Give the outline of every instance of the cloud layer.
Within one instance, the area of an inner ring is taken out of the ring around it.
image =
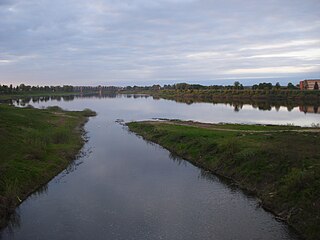
[[[149,84],[176,81],[189,81],[202,82],[206,80],[228,79],[297,77],[306,78],[320,76],[320,0],[271,0],[267,1],[249,0],[135,0],[54,0],[0,0],[0,83],[57,84],[84,84],[88,85],[101,84],[123,85],[128,84]]]

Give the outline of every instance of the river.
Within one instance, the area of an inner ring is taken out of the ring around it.
[[[122,240],[161,239],[180,240],[211,239],[217,240],[280,239],[299,239],[292,229],[261,208],[256,199],[245,194],[230,183],[202,170],[179,158],[157,145],[145,141],[131,132],[117,120],[129,121],[156,118],[175,118],[215,123],[220,122],[274,124],[291,124],[305,126],[320,122],[320,114],[301,112],[298,107],[289,111],[284,107],[263,111],[245,104],[240,111],[235,111],[234,107],[224,104],[197,103],[189,105],[161,99],[156,101],[153,97],[125,95],[117,95],[112,97],[100,97],[65,99],[45,99],[48,101],[30,101],[31,106],[40,107],[56,105],[69,110],[79,110],[90,108],[99,114],[95,117],[91,118],[85,127],[87,141],[80,154],[70,167],[51,180],[48,184],[32,195],[18,207],[10,222],[9,226],[0,232],[0,239],[56,239],[109,239]]]

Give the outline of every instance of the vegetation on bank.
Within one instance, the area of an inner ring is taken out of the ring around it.
[[[142,90],[120,91],[120,93],[136,93],[152,95],[154,97],[167,99],[179,101],[202,102],[210,102],[235,101],[265,101],[274,102],[278,101],[287,102],[295,104],[320,104],[320,91],[300,90],[274,89],[269,90],[253,89],[203,89],[201,90],[187,89],[188,90],[182,89],[164,90]]]
[[[316,104],[320,104],[320,90],[300,90],[299,86],[289,82],[286,86],[282,86],[278,83],[275,84],[263,82],[252,86],[243,86],[239,81],[235,81],[233,85],[214,85],[206,86],[198,84],[179,83],[171,85],[133,86],[122,87],[110,86],[72,86],[68,85],[60,86],[32,86],[21,84],[19,86],[7,85],[0,85],[0,99],[5,100],[14,98],[36,96],[48,96],[93,94],[97,94],[101,95],[105,94],[114,93],[147,94],[155,97],[187,102],[202,102],[243,101],[275,101],[289,102],[290,105]]]
[[[59,86],[33,86],[22,84],[15,86],[11,85],[13,84],[7,85],[0,85],[0,100],[6,100],[22,98],[29,97],[41,97],[66,96],[98,94],[102,92],[102,91],[107,92],[115,92],[115,87],[98,86],[94,87],[90,86],[80,86],[82,87],[76,86],[67,85]]]
[[[45,109],[23,108],[18,108],[0,103],[0,226],[4,226],[8,220],[8,216],[21,201],[38,188],[49,181],[53,177],[68,166],[82,147],[84,141],[82,137],[82,127],[89,117],[96,114],[88,109],[81,111],[65,111],[57,107],[52,107]]]
[[[122,88],[121,89],[121,90],[128,91],[134,91],[167,90],[242,90],[246,89],[259,90],[298,90],[299,88],[299,84],[295,86],[295,85],[290,82],[285,86],[281,86],[279,82],[278,82],[274,85],[271,83],[262,82],[258,84],[255,84],[251,86],[243,86],[239,81],[235,81],[233,85],[211,85],[207,86],[198,84],[178,83],[170,85],[171,84],[167,85],[160,86],[159,84],[150,86],[129,86]]]
[[[128,123],[129,129],[147,140],[155,142],[193,163],[222,176],[232,179],[242,188],[250,191],[261,199],[263,207],[271,211],[290,225],[308,239],[317,239],[320,234],[320,153],[319,145],[320,133],[318,128],[307,129],[291,126],[272,126],[224,124],[206,124],[178,121],[166,121],[162,122],[134,122]]]
[[[9,94],[7,95],[18,94],[28,94],[35,93],[33,94],[44,93],[59,93],[72,92],[74,91],[74,87],[70,85],[58,86],[32,86],[23,84],[17,85],[19,86],[14,86],[12,84],[8,85],[0,85],[0,94],[2,95]]]
[[[120,93],[143,94],[147,94],[152,96],[155,98],[162,98],[186,103],[201,102],[211,102],[215,103],[234,102],[240,102],[236,105],[255,102],[259,105],[266,103],[265,105],[278,107],[283,106],[287,106],[290,108],[295,106],[310,105],[316,106],[320,105],[320,90],[302,90],[290,83],[286,86],[281,86],[277,82],[274,86],[270,83],[261,83],[245,87],[239,82],[237,81],[232,85],[223,86],[219,85],[205,86],[197,84],[192,84],[182,83],[171,85],[165,85],[162,87],[159,85],[155,85],[148,87],[141,87],[137,86],[124,88],[118,91]]]

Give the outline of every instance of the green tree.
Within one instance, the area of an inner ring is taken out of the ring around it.
[[[290,81],[287,86],[288,89],[296,89],[296,88]]]
[[[234,87],[235,89],[239,89],[240,85],[240,82],[239,81],[235,81],[234,83]]]

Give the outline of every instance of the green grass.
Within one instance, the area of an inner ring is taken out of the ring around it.
[[[8,105],[0,104],[0,226],[4,224],[8,215],[18,203],[42,185],[46,183],[53,177],[68,166],[83,145],[83,141],[81,131],[83,125],[89,117],[96,114],[89,109],[79,112],[74,112],[65,111],[57,107],[52,107],[43,110],[30,108],[16,108]]]
[[[310,130],[310,127],[303,127],[291,125],[275,125],[255,124],[233,124],[227,123],[209,124],[198,122],[189,121],[173,120],[167,120],[172,123],[183,124],[188,123],[186,124],[190,125],[214,129],[220,129],[242,131],[280,131],[301,130]],[[318,126],[314,126],[315,129]]]
[[[250,191],[258,196],[263,201],[263,206],[282,218],[308,239],[317,239],[320,234],[320,151],[319,145],[320,139],[320,132],[306,132],[282,131],[296,129],[291,126],[279,126],[239,125],[233,124],[215,125],[211,127],[223,126],[221,130],[192,126],[183,126],[176,124],[145,122],[132,122],[127,125],[131,130],[146,139],[157,143],[174,153],[188,160],[193,163],[220,175],[233,179],[242,188]],[[228,131],[224,129],[238,129],[241,131]],[[248,129],[252,132],[242,132]],[[253,132],[262,130],[268,132]],[[278,133],[273,130],[280,130]]]

